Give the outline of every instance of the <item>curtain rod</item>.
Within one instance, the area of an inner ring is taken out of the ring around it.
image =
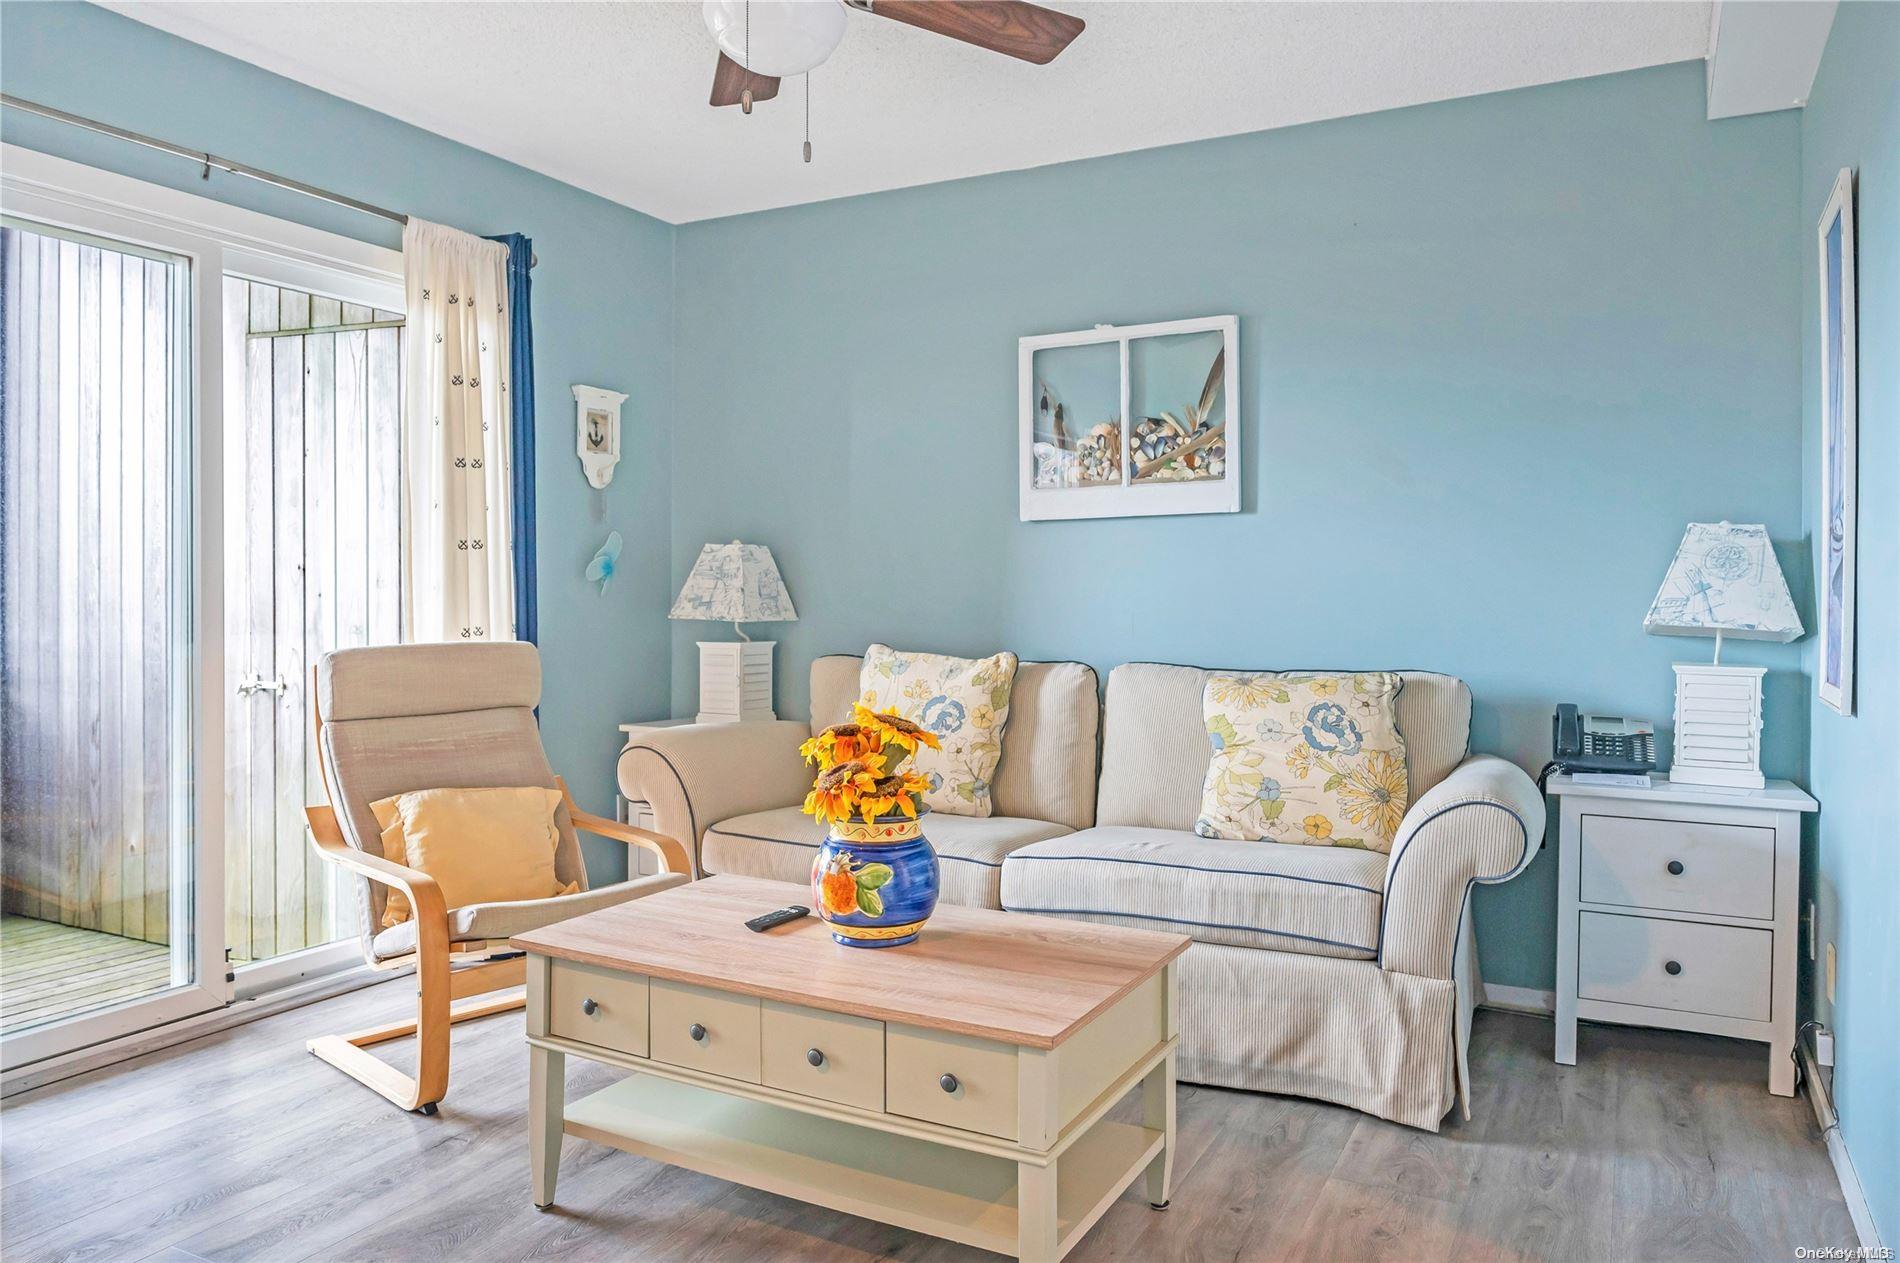
[[[0,92],[0,105],[88,130],[190,161],[203,167],[207,177],[212,168],[403,225],[409,222],[408,215],[254,167],[204,151],[188,149],[157,138]],[[537,256],[531,259],[531,266],[539,263]]]

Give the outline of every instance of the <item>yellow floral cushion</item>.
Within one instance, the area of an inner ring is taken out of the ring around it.
[[[902,653],[879,643],[868,648],[860,673],[861,702],[877,711],[899,714],[937,735],[942,749],[919,748],[912,765],[931,782],[923,802],[934,811],[955,815],[986,817],[992,815],[991,786],[1000,756],[1018,658],[1006,652],[977,660],[932,654]]]
[[[1304,673],[1215,674],[1208,678],[1203,695],[1203,717],[1213,749],[1194,832],[1205,837],[1361,848],[1388,854],[1409,801],[1404,741],[1396,723],[1396,702],[1403,680],[1391,672],[1340,675]]]

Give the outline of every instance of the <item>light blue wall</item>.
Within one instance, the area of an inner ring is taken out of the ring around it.
[[[668,642],[662,615],[670,594],[668,441],[672,362],[672,227],[656,220],[448,140],[89,5],[8,3],[0,6],[0,76],[7,92],[246,162],[483,235],[518,230],[533,237],[540,260],[534,279],[537,390],[540,620],[546,670],[542,717],[549,754],[586,807],[609,811],[618,722],[666,710]],[[0,118],[0,137],[14,143],[386,245],[400,244],[396,226],[216,172],[207,183],[185,162],[8,110]],[[575,382],[628,391],[623,418],[623,458],[611,487],[598,494],[585,484],[573,453]],[[579,575],[610,527],[627,539],[620,576],[604,600]],[[588,841],[596,879],[625,871],[623,847]]]
[[[1675,658],[1708,653],[1708,642],[1646,638],[1640,622],[1687,520],[1766,521],[1805,609],[1810,588],[1800,490],[1798,120],[1790,113],[1709,124],[1698,63],[682,226],[677,241],[673,571],[681,579],[703,542],[738,537],[772,546],[802,615],[778,634],[780,713],[800,714],[809,659],[882,639],[908,647],[1082,659],[1101,669],[1135,658],[1234,666],[1426,667],[1463,675],[1477,694],[1474,745],[1536,767],[1548,754],[1552,705],[1563,700],[1669,720]],[[1239,515],[1025,524],[1017,521],[1017,338],[1031,333],[1238,312],[1246,507]],[[1518,882],[1479,894],[1485,976],[1522,987],[1552,986],[1554,867],[1546,853]],[[1766,762],[1772,775],[1802,772],[1809,715],[1800,646],[1735,645],[1733,659],[1769,665]],[[683,623],[674,638],[673,701],[691,709],[697,639],[731,631]]]
[[[549,750],[590,806],[608,804],[616,721],[692,708],[696,639],[721,629],[660,621],[701,543],[738,536],[773,544],[805,618],[780,630],[780,711],[800,712],[810,657],[883,638],[921,647],[1081,658],[1103,669],[1133,657],[1237,665],[1394,665],[1458,672],[1478,694],[1473,743],[1534,767],[1548,753],[1548,712],[1561,699],[1668,720],[1671,660],[1705,646],[1643,637],[1639,619],[1687,519],[1766,520],[1805,610],[1812,600],[1800,487],[1800,283],[1804,242],[1795,115],[1705,123],[1699,66],[1679,66],[687,226],[677,230],[454,143],[85,5],[0,5],[0,74],[11,92],[156,133],[479,232],[521,230],[535,237],[542,613]],[[1021,524],[1015,514],[1015,339],[1027,333],[1227,312],[1240,314],[1246,509],[1239,516]],[[106,141],[8,113],[5,139],[388,244],[384,225]],[[1495,982],[1550,986],[1553,867],[1542,857],[1522,880],[1480,896],[1486,972]],[[573,382],[628,389],[624,462],[604,495],[586,490],[566,453]],[[1769,665],[1769,771],[1804,773],[1810,709],[1801,649],[1750,645],[1733,656]],[[622,576],[602,600],[577,575],[610,525],[627,536]],[[855,521],[877,540],[903,539],[905,561],[880,575],[853,570],[846,540]],[[597,876],[619,872],[618,850],[592,852]]]
[[[1838,945],[1839,964],[1835,1002],[1829,1005],[1823,983],[1812,987],[1816,1015],[1832,1024],[1837,1034],[1836,1098],[1842,1131],[1886,1243],[1900,1241],[1900,987],[1900,811],[1893,793],[1900,764],[1900,73],[1900,5],[1842,3],[1801,124],[1801,186],[1805,533],[1818,541],[1820,468],[1818,260],[1813,233],[1841,167],[1858,169],[1859,514],[1858,521],[1857,714],[1844,718],[1815,699],[1811,704],[1813,783],[1823,809],[1817,823],[1818,854],[1810,857],[1821,941]]]

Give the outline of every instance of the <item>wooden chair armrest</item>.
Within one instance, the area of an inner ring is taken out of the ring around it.
[[[343,867],[380,884],[400,888],[409,898],[418,924],[419,946],[423,937],[431,937],[424,926],[439,925],[442,942],[446,946],[446,903],[439,884],[426,873],[362,851],[350,846],[344,839],[332,808],[328,806],[312,806],[305,809],[311,841],[320,858]]]
[[[575,829],[643,848],[656,853],[664,872],[685,874],[690,878],[693,872],[684,846],[676,839],[592,814],[577,808],[570,799],[568,805]]]

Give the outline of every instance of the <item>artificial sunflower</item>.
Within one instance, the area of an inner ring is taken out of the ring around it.
[[[879,777],[870,790],[860,800],[858,809],[863,819],[872,820],[896,810],[913,819],[917,817],[922,794],[929,789],[929,778],[913,771]]]
[[[851,761],[877,762],[881,773],[884,761],[881,738],[878,732],[856,723],[846,722],[830,726],[800,745],[800,753],[807,763],[817,765],[823,770]]]
[[[864,760],[851,760],[829,768],[818,776],[803,805],[803,811],[823,822],[847,820],[857,813],[862,800],[873,791],[883,771],[881,760],[875,766]]]
[[[1347,772],[1338,792],[1341,809],[1348,819],[1389,843],[1395,837],[1408,801],[1408,782],[1404,762],[1388,751],[1371,751],[1365,760]]]
[[[853,719],[858,724],[876,733],[884,746],[898,746],[909,754],[914,754],[921,747],[941,750],[941,744],[937,736],[913,722],[894,713],[873,711],[861,703],[854,707]]]

